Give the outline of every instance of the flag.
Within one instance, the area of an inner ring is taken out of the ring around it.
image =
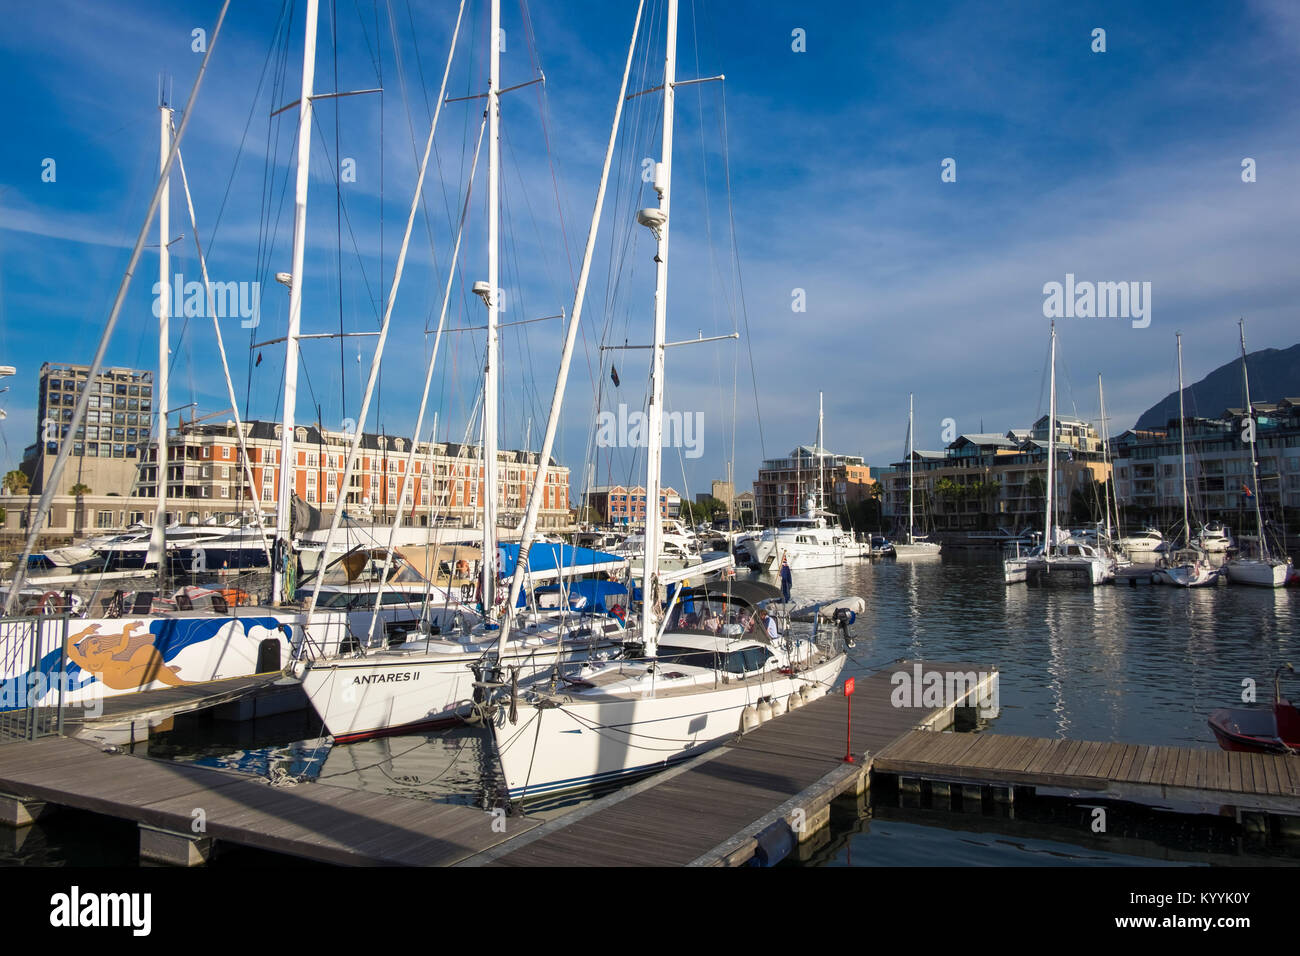
[[[615,387],[620,387],[620,379],[615,366],[611,365],[611,379]]]
[[[1251,490],[1247,485],[1243,484],[1242,487],[1242,491],[1246,498],[1253,498],[1253,494]]]
[[[259,367],[262,362],[263,356],[260,350],[255,363],[255,367]]]

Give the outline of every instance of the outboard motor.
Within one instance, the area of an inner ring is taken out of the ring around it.
[[[855,647],[855,641],[848,629],[856,620],[856,613],[845,608],[837,608],[833,614],[833,622],[838,629],[846,647]]]

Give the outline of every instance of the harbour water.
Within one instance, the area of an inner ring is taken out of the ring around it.
[[[1298,592],[1223,586],[1203,589],[1003,585],[1000,562],[986,556],[947,555],[939,560],[862,562],[796,576],[796,593],[811,598],[853,593],[864,597],[868,607],[853,628],[857,640],[845,676],[874,672],[903,657],[999,668],[1001,714],[979,732],[1206,748],[1217,747],[1205,719],[1213,708],[1240,702],[1244,680],[1255,680],[1261,702],[1269,699],[1273,669],[1295,655]],[[150,739],[151,756],[230,768],[281,782],[319,782],[476,806],[491,806],[501,781],[484,733],[468,728],[331,747],[315,714],[303,712],[241,724],[202,719],[178,720],[175,729]],[[1217,833],[1148,814],[1141,825],[1154,839],[1126,844],[1125,853],[1098,846],[1077,806],[1047,804],[1027,813],[1033,822],[973,818],[925,808],[876,807],[857,819],[836,818],[828,843],[808,861],[815,865],[1152,865],[1168,854],[1184,864],[1223,862],[1225,850]],[[86,860],[85,829],[53,820],[20,847],[0,847],[0,864]],[[132,833],[123,832],[120,859],[108,848],[90,854],[98,862],[134,862]],[[260,858],[240,855],[221,865],[257,864]],[[534,810],[548,817],[566,808]]]

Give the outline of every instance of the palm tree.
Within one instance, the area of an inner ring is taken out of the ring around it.
[[[83,483],[79,482],[70,487],[70,492],[75,495],[77,500],[74,515],[74,534],[79,536],[83,528],[83,497],[88,494],[92,494],[92,489]]]
[[[16,495],[26,493],[30,485],[30,481],[26,474],[19,470],[14,469],[6,473],[3,479],[3,487],[6,493]]]

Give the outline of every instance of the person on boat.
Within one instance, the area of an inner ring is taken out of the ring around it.
[[[789,603],[791,594],[792,582],[792,573],[788,564],[787,555],[783,551],[780,572],[781,591],[783,603]]]
[[[772,641],[778,640],[779,636],[775,619],[770,615],[765,607],[759,607],[758,612],[758,626],[764,630],[768,638]]]

